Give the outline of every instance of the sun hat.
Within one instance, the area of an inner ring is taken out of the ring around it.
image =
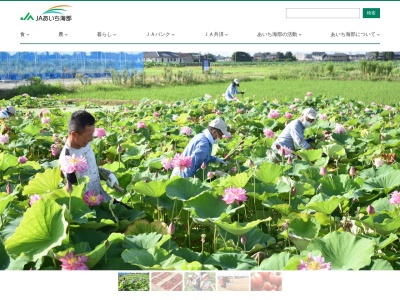
[[[217,118],[213,120],[209,123],[209,126],[217,129],[221,130],[221,131],[226,137],[230,137],[231,135],[232,134],[227,131],[227,126],[225,122],[220,118]]]
[[[240,82],[238,78],[235,78],[234,81],[236,84],[239,84]]]
[[[311,119],[316,119],[317,113],[315,109],[311,108],[307,108],[303,110],[302,115],[303,115],[308,118]]]
[[[8,113],[13,114],[15,117],[16,113],[16,110],[14,106],[8,106],[6,109]]]

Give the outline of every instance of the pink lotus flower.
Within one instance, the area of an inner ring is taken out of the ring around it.
[[[73,188],[72,184],[68,179],[65,186],[66,193],[67,192],[69,194],[71,194],[73,190]]]
[[[292,104],[288,107],[292,110],[296,109],[296,105],[294,104]]]
[[[0,133],[0,144],[4,144],[9,142],[9,137],[7,133],[5,135],[1,135]]]
[[[59,143],[55,143],[51,145],[50,149],[53,156],[58,156],[60,153],[62,149],[62,145]]]
[[[291,119],[292,118],[292,114],[289,112],[285,112],[284,118],[285,117],[287,119]]]
[[[124,112],[129,112],[129,108],[125,107],[124,110]]]
[[[344,126],[340,124],[336,124],[335,130],[334,131],[335,133],[342,134],[346,132],[346,130]]]
[[[375,158],[373,162],[374,166],[377,168],[381,167],[385,162],[386,161],[379,157],[377,158]]]
[[[24,97],[30,96],[26,93],[22,94],[23,98]]]
[[[322,176],[328,175],[327,174],[327,168],[325,167],[321,167],[320,170],[319,174]]]
[[[48,124],[50,121],[50,117],[42,117],[41,119],[41,123],[44,124]]]
[[[208,167],[207,166],[205,162],[204,161],[201,165],[201,169],[204,170]]]
[[[29,160],[24,156],[20,156],[18,159],[18,163],[23,164],[24,164]]]
[[[180,171],[182,171],[187,168],[190,168],[192,165],[192,158],[189,156],[184,156],[181,154],[176,154],[173,159],[173,166],[175,167],[179,167]]]
[[[236,202],[239,206],[239,202],[242,201],[247,201],[246,190],[242,188],[228,187],[230,188],[225,189],[225,192],[222,199],[224,201],[228,204],[231,204],[236,201]]]
[[[6,190],[7,194],[12,194],[13,191],[11,185],[9,181],[8,181],[6,186]]]
[[[173,164],[173,159],[171,158],[163,158],[161,162],[163,166],[166,170],[172,169],[174,167]]]
[[[324,261],[324,257],[320,255],[313,257],[311,253],[309,253],[308,257],[308,261],[306,261],[300,260],[300,264],[297,267],[298,270],[331,270],[331,264],[330,262],[326,263]]]
[[[62,263],[61,267],[63,271],[64,270],[89,270],[85,263],[89,261],[88,257],[84,255],[79,256],[75,256],[74,252],[72,252],[59,259]]]
[[[175,226],[173,222],[172,221],[168,227],[167,231],[169,235],[173,235],[175,231]]]
[[[29,205],[31,206],[37,201],[41,199],[41,196],[39,194],[35,194],[31,196],[29,201]]]
[[[400,204],[400,195],[398,191],[397,190],[395,191],[391,194],[391,198],[389,199],[389,203],[392,204]]]
[[[294,102],[296,103],[300,102],[300,99],[298,98],[294,98]]]
[[[207,174],[207,178],[210,179],[214,177],[215,176],[214,172],[208,172]]]
[[[153,115],[154,117],[158,117],[161,115],[157,112],[154,112]]]
[[[101,194],[97,194],[96,191],[92,190],[85,192],[83,199],[84,201],[89,207],[94,206],[101,204],[104,199],[104,198]]]
[[[268,118],[276,119],[280,117],[280,113],[276,110],[270,110],[269,115],[268,113]]]
[[[274,138],[274,133],[271,129],[267,128],[263,130],[264,135],[268,138]]]
[[[146,124],[142,121],[139,121],[136,126],[138,130],[139,129],[141,129],[144,128],[142,129],[146,128]]]
[[[237,168],[236,167],[232,167],[230,170],[231,173],[236,173],[237,172]]]
[[[384,110],[394,110],[394,108],[393,107],[389,105],[385,105],[384,108]]]
[[[243,112],[243,109],[237,109],[237,113],[240,114]]]
[[[353,177],[357,175],[357,174],[356,170],[354,166],[351,166],[349,171],[349,175]]]
[[[307,92],[306,96],[309,97],[313,96],[312,95],[312,92]]]
[[[245,235],[242,235],[241,238],[241,242],[244,246],[245,243],[246,245],[247,239]]]
[[[221,115],[222,113],[221,109],[220,111],[219,109],[216,113],[217,115]]]
[[[48,109],[42,108],[39,113],[39,117],[41,118],[44,117],[45,114],[49,114],[50,112]]]
[[[281,146],[279,150],[278,148],[278,153],[282,156],[287,157],[291,156],[292,151],[291,149],[286,147],[287,146]]]
[[[60,162],[61,166],[60,170],[65,173],[69,174],[75,172],[82,173],[88,170],[90,168],[89,167],[87,163],[86,158],[81,155],[79,156],[75,156],[75,154],[72,154],[72,156],[66,155],[64,159]]]
[[[319,119],[322,120],[326,120],[327,118],[327,114],[319,114]]]
[[[375,213],[375,210],[373,206],[372,205],[368,205],[366,209],[366,210],[369,216],[370,215],[371,215]]]
[[[182,134],[187,134],[185,135],[190,136],[192,132],[192,129],[191,128],[187,126],[183,126],[180,130],[181,135]]]
[[[94,136],[100,139],[106,136],[106,132],[104,128],[95,128],[95,130],[93,134],[93,136]]]

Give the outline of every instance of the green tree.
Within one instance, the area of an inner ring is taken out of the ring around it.
[[[234,52],[232,55],[232,60],[236,62],[241,62],[252,61],[252,57],[249,53],[245,52]]]

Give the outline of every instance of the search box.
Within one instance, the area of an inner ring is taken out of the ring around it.
[[[348,19],[353,19],[360,18],[360,8],[286,8],[286,18],[292,18],[311,19],[316,18],[314,19],[319,19],[323,18],[324,19],[328,18],[341,19],[339,18]]]

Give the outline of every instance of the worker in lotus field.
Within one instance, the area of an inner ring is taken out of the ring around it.
[[[178,175],[185,178],[193,177],[198,170],[203,166],[206,167],[210,163],[219,163],[224,165],[228,165],[224,159],[211,155],[213,145],[218,142],[221,138],[226,137],[231,137],[231,134],[228,132],[226,124],[222,118],[216,118],[210,122],[207,128],[203,132],[198,134],[191,139],[186,147],[182,153],[182,156],[191,158],[191,166],[183,169],[179,167],[174,167],[173,172],[172,170],[171,178]]]
[[[106,169],[98,167],[93,149],[92,150],[91,143],[95,129],[95,120],[94,116],[85,110],[77,110],[71,116],[68,125],[68,137],[59,157],[60,168],[64,177],[72,184],[77,183],[77,179],[85,176],[89,176],[89,182],[86,187],[86,192],[92,192],[102,196],[104,201],[107,202],[111,200],[111,196],[105,191],[101,185],[101,172],[106,178],[106,184],[111,188],[119,184],[117,179],[114,173]],[[80,166],[79,168],[74,169],[73,166]]]
[[[239,99],[235,96],[239,94],[244,94],[244,91],[238,91],[237,87],[238,88],[240,84],[240,83],[239,79],[235,78],[231,84],[228,87],[225,93],[225,97],[227,101],[232,101],[237,100]]]
[[[304,130],[314,124],[317,116],[317,111],[313,108],[305,108],[300,117],[290,122],[283,130],[274,142],[271,147],[272,151],[269,151],[268,155],[271,161],[276,160],[276,153],[283,157],[293,157],[293,153],[292,155],[291,152],[299,149],[312,149],[311,143],[313,139],[304,139]]]
[[[0,110],[0,119],[6,119],[10,117],[15,117],[16,115],[16,110],[14,106],[8,106],[4,109]]]

